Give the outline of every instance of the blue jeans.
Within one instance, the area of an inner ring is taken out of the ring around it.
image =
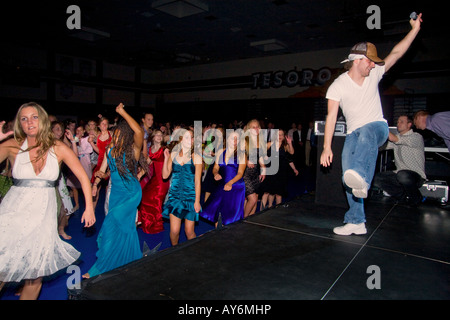
[[[352,169],[358,173],[366,182],[370,186],[373,178],[378,154],[378,148],[385,143],[388,137],[389,131],[387,123],[383,121],[375,121],[367,124],[355,130],[348,135],[347,134],[342,152],[342,171],[344,174],[347,169]],[[349,205],[349,209],[346,213],[344,219],[344,223],[350,223],[357,224],[366,222],[365,218],[364,205],[363,199],[354,197],[350,189],[345,185],[347,200]]]

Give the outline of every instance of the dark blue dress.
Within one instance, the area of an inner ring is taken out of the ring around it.
[[[169,219],[171,214],[181,219],[186,219],[192,221],[198,221],[199,215],[194,209],[194,205],[196,197],[195,188],[195,166],[191,159],[183,165],[180,165],[175,158],[172,163],[172,175],[168,197],[167,201],[163,204],[162,217]]]
[[[109,211],[105,218],[98,236],[97,243],[98,245],[97,260],[88,272],[91,277],[111,270],[129,263],[138,259],[142,258],[142,254],[135,222],[137,209],[142,197],[142,193],[139,181],[134,176],[130,176],[128,180],[120,176],[115,165],[115,159],[111,157],[111,149],[108,154],[108,162],[111,173],[111,191],[109,201]]]
[[[242,177],[232,185],[232,189],[229,191],[222,190],[225,184],[236,176],[239,166],[236,154],[233,158],[229,159],[228,164],[225,163],[224,157],[226,152],[223,151],[219,165],[219,173],[222,177],[217,187],[207,200],[203,206],[201,216],[206,219],[213,222],[217,222],[220,212],[222,219],[222,223],[226,225],[242,219],[244,214],[245,190],[245,183]]]

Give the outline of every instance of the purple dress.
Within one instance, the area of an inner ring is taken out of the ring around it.
[[[217,186],[202,207],[202,212],[199,214],[204,218],[213,222],[217,222],[219,217],[220,212],[222,219],[222,224],[226,225],[234,222],[243,219],[245,195],[245,184],[242,178],[237,181],[232,185],[232,189],[229,191],[224,191],[223,188],[226,183],[235,177],[238,171],[239,165],[236,154],[233,158],[229,159],[228,164],[225,164],[224,156],[226,152],[223,152],[219,164],[219,173],[222,177]]]

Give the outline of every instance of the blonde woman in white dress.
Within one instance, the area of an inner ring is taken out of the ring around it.
[[[21,294],[20,299],[37,299],[41,290],[43,277],[51,275],[75,262],[81,254],[68,243],[59,238],[57,228],[57,205],[55,189],[55,183],[59,176],[60,166],[63,162],[75,173],[81,184],[85,198],[85,210],[80,221],[87,227],[91,226],[96,222],[92,202],[90,181],[74,152],[63,143],[55,139],[51,131],[47,113],[39,104],[31,102],[22,105],[17,112],[14,128],[14,139],[10,139],[0,144],[0,162],[8,159],[12,166],[12,175],[15,182],[0,205],[0,283],[25,281]]]

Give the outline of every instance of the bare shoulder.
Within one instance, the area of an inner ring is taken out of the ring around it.
[[[0,146],[3,147],[19,147],[19,145],[17,141],[13,138],[9,138],[11,139],[8,139],[2,142],[0,142]]]
[[[55,140],[55,144],[54,146],[57,150],[62,149],[69,149],[69,147],[63,142],[59,140]]]
[[[19,144],[16,140],[11,138],[7,140],[0,143],[0,163],[7,159],[9,159],[12,167],[14,165],[15,159],[20,149],[20,145]]]
[[[14,156],[17,155],[18,151],[20,150],[20,146],[18,142],[13,138],[8,139],[0,143],[0,148],[3,154],[4,153],[9,154]]]
[[[60,161],[68,155],[66,154],[73,155],[71,154],[75,155],[71,149],[63,142],[59,140],[56,140],[54,145],[54,149],[56,154],[58,157],[59,161]]]

